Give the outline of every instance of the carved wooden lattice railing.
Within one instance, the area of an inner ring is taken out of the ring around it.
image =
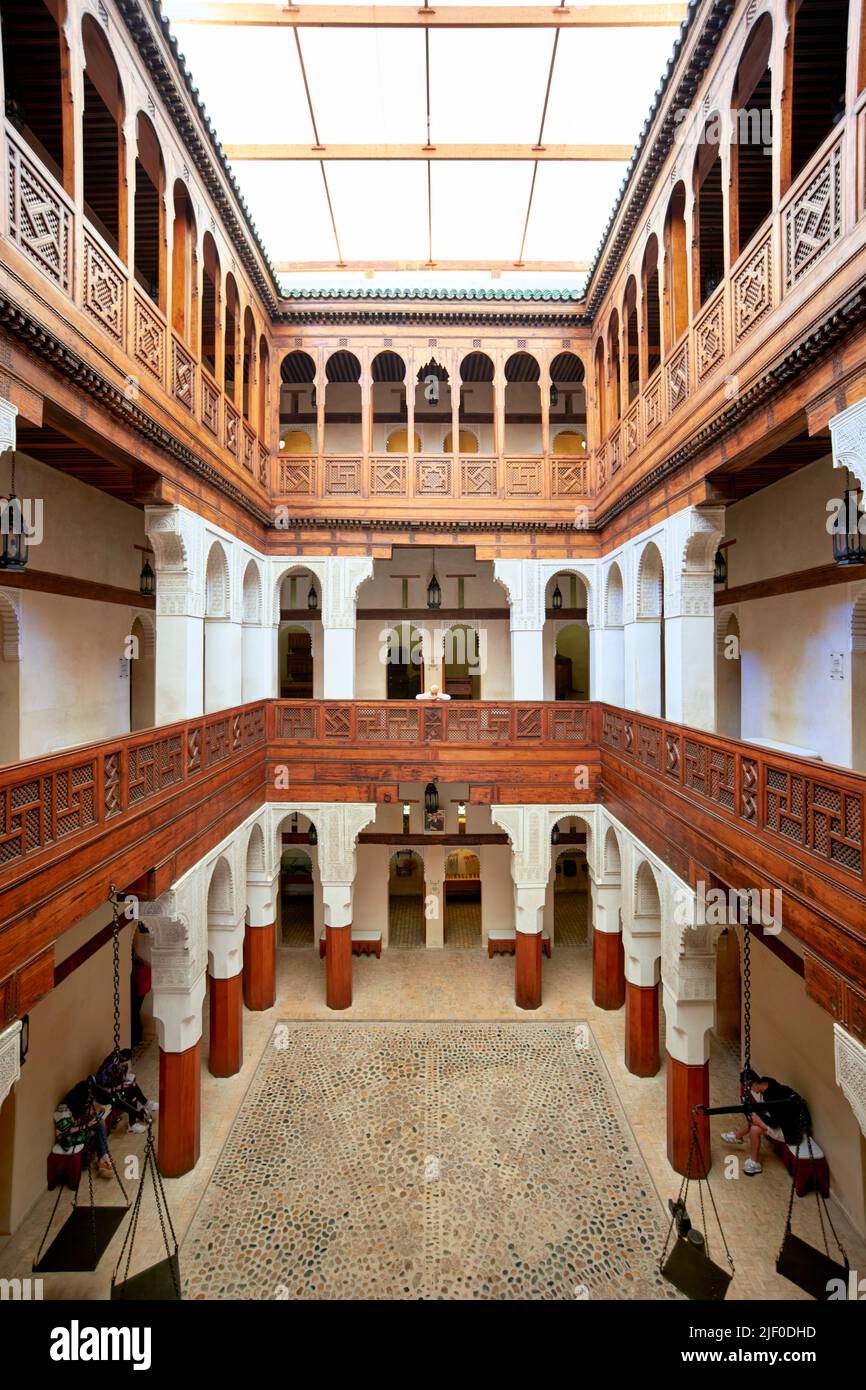
[[[592,708],[589,704],[492,701],[301,701],[287,700],[272,703],[270,735],[273,741],[373,747],[420,745],[438,743],[477,746],[588,745],[592,738],[591,716]]]

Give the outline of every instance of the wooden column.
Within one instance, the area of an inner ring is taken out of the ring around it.
[[[245,925],[243,959],[243,1002],[250,1011],[260,1011],[272,1008],[276,1001],[276,922],[263,926]]]
[[[326,1003],[329,1008],[339,1010],[349,1008],[352,1003],[352,963],[351,924],[337,928],[326,927]]]
[[[542,1003],[542,933],[529,933],[516,931],[515,971],[515,1001],[518,1007],[529,1010],[537,1009]]]
[[[224,979],[210,978],[210,1041],[208,1065],[211,1074],[218,1077],[228,1077],[236,1074],[243,1065],[242,1016],[243,995],[242,988],[242,973]]]
[[[607,1010],[616,1010],[622,1007],[625,1000],[624,953],[622,932],[603,932],[595,929],[593,938],[592,998],[597,1007]]]
[[[200,1146],[201,1082],[201,1045],[199,1041],[185,1051],[178,1053],[160,1051],[159,1086],[159,1102],[157,1154],[160,1169],[164,1177],[178,1177],[192,1170],[198,1161]]]
[[[667,1131],[667,1157],[672,1167],[681,1174],[686,1175],[693,1123],[692,1109],[698,1105],[709,1105],[709,1061],[699,1065],[688,1065],[675,1059],[668,1053],[666,1057]],[[709,1119],[705,1116],[698,1116],[698,1135],[702,1158],[695,1154],[691,1177],[703,1176],[703,1164],[708,1172],[711,1164]]]
[[[643,987],[626,982],[625,1063],[628,1071],[636,1076],[647,1077],[656,1075],[660,1066],[659,1039],[659,984]]]

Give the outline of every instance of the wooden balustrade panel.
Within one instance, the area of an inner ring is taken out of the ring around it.
[[[527,744],[587,744],[590,730],[589,704],[525,703],[488,701],[453,701],[446,702],[426,701],[359,701],[336,702],[275,701],[274,737],[294,742],[315,742],[373,747],[391,745],[421,745],[435,742],[497,747]]]

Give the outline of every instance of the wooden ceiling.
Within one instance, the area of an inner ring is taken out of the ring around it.
[[[28,455],[82,482],[133,506],[141,507],[149,500],[153,500],[159,483],[159,475],[138,462],[105,457],[97,453],[85,443],[73,438],[50,425],[38,428],[29,424],[19,416],[17,435],[17,452]]]
[[[718,491],[723,500],[735,502],[774,484],[787,476],[831,453],[831,440],[828,430],[811,436],[805,433],[778,445],[758,459],[748,459],[740,464],[727,466],[709,474],[708,480]]]

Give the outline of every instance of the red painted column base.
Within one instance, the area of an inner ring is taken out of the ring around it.
[[[326,927],[326,1002],[329,1009],[342,1010],[350,1007],[352,1003],[352,960],[351,925],[337,928]]]
[[[157,1145],[157,1156],[161,1173],[166,1177],[178,1177],[192,1170],[198,1161],[200,1145],[201,1081],[201,1041],[181,1053],[167,1053],[160,1049],[159,1060],[159,1105]]]
[[[276,923],[258,927],[245,926],[243,957],[243,1000],[249,1011],[262,1011],[273,1007],[276,1001]]]
[[[667,1157],[672,1167],[680,1174],[686,1175],[694,1120],[697,1117],[700,1154],[695,1152],[691,1177],[704,1176],[704,1164],[708,1172],[711,1165],[709,1118],[705,1116],[693,1117],[692,1110],[697,1105],[709,1105],[709,1061],[699,1065],[688,1065],[672,1058],[668,1052],[666,1059],[667,1131]]]
[[[217,1077],[228,1077],[237,1074],[243,1063],[243,1035],[242,1012],[243,998],[241,973],[226,979],[209,978],[210,990],[210,1041],[208,1067],[211,1074]]]
[[[625,1051],[625,1064],[628,1071],[636,1076],[647,1077],[656,1075],[660,1067],[659,1030],[658,1010],[659,1006],[659,984],[643,987],[626,982]]]
[[[601,1009],[614,1010],[621,1008],[625,1000],[624,953],[622,934],[593,931],[593,956],[592,995],[594,1004]]]
[[[529,934],[517,931],[515,953],[515,1001],[518,1007],[529,1010],[537,1009],[542,1004],[542,933]]]

